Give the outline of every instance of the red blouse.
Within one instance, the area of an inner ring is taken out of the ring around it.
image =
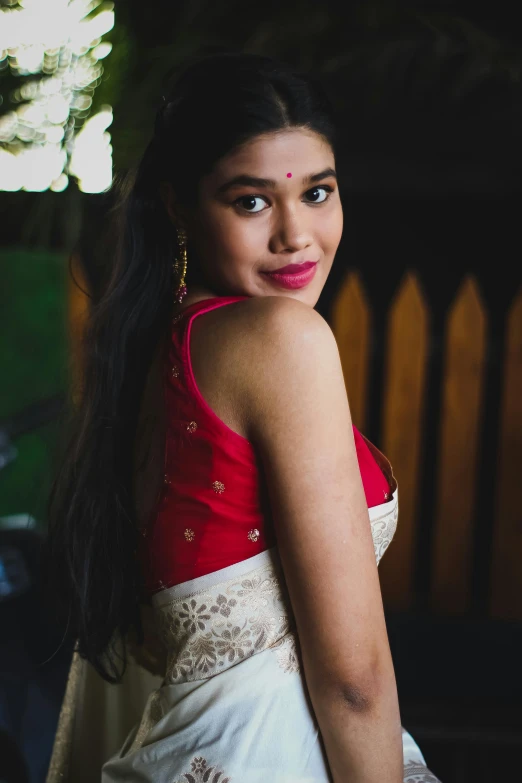
[[[248,297],[234,296],[211,298],[189,305],[174,321],[164,369],[164,389],[167,418],[164,490],[156,512],[142,537],[139,555],[143,569],[145,589],[149,594],[229,566],[259,553],[276,544],[261,464],[250,441],[229,428],[211,409],[197,387],[190,359],[190,336],[192,320],[198,315]],[[380,453],[354,428],[354,438],[368,507],[386,502],[390,492],[390,484],[376,461]]]

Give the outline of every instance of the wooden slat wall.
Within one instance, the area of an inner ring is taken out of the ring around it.
[[[427,359],[430,348],[429,311],[415,273],[408,273],[402,281],[389,310],[382,401],[382,447],[392,463],[399,485],[399,524],[392,546],[379,567],[385,604],[390,608],[406,609],[414,603],[414,571],[416,552],[416,533],[424,518],[419,493],[423,449],[434,449],[438,456],[435,483],[434,523],[431,552],[431,602],[433,610],[446,614],[465,613],[471,606],[470,586],[475,532],[474,523],[481,494],[477,485],[481,448],[488,323],[488,316],[474,276],[465,277],[446,316],[440,417],[437,443],[423,443]],[[522,620],[522,515],[519,498],[522,477],[522,290],[510,310],[507,328],[499,448],[499,461],[496,514],[493,537],[491,615]],[[339,347],[354,423],[364,431],[365,421],[376,418],[365,403],[370,399],[368,372],[372,321],[371,308],[357,273],[349,273],[332,306],[332,325]]]
[[[483,395],[486,330],[486,319],[475,279],[469,276],[463,283],[448,316],[445,344],[445,359],[438,473],[438,484],[433,559],[432,607],[446,614],[463,612],[468,608],[473,544],[473,523],[476,486],[482,399]]]
[[[419,473],[428,335],[428,313],[418,281],[414,274],[408,273],[402,282],[389,314],[388,341],[386,355],[385,392],[383,410],[383,450],[390,460],[399,486],[400,523],[393,544],[393,559],[384,557],[380,567],[381,584],[388,605],[395,608],[405,608],[411,604],[414,553],[417,510]]]
[[[507,321],[503,395],[499,444],[499,475],[493,549],[492,591],[491,612],[494,616],[510,619],[522,619],[522,507],[521,500],[522,478],[522,289],[515,300]]]
[[[338,345],[353,423],[357,428],[364,430],[366,411],[369,353],[370,319],[370,311],[359,275],[355,271],[348,274],[337,296],[332,309],[332,327]]]

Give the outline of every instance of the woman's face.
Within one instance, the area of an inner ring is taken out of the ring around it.
[[[188,217],[187,230],[191,251],[196,253],[206,290],[216,295],[287,296],[315,306],[330,271],[342,235],[343,213],[336,180],[334,155],[330,145],[315,132],[303,129],[289,129],[257,137],[221,160],[201,182],[197,209]],[[266,275],[289,265],[303,264],[309,268],[308,274],[284,274],[278,278]]]

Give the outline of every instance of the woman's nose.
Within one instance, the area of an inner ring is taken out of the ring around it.
[[[313,242],[313,238],[309,223],[304,216],[300,216],[294,211],[288,211],[280,215],[272,236],[272,245],[271,249],[273,253],[292,252],[298,252],[303,250],[310,246]]]

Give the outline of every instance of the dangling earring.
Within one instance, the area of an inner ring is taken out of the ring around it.
[[[182,302],[187,293],[187,289],[185,281],[185,277],[187,268],[187,237],[185,232],[182,228],[177,231],[179,254],[173,265],[174,275],[175,280],[179,277],[179,282],[174,292],[174,298],[178,303]],[[179,274],[181,266],[181,276]]]

